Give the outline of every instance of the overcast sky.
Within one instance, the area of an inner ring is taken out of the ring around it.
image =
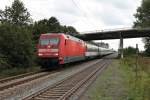
[[[125,28],[132,27],[134,20],[135,20],[133,15],[137,12],[136,11],[137,7],[140,6],[141,0],[92,0],[21,0],[24,2],[25,6],[28,10],[32,16],[31,17],[35,20],[39,20],[45,18],[50,18],[51,16],[55,16],[60,22],[63,25],[70,25],[75,27],[79,32],[92,31],[99,30],[108,29]],[[139,44],[140,51],[144,49],[141,39],[128,39],[124,41],[124,47],[131,46],[135,47],[137,43],[138,44]],[[9,6],[11,5],[13,0],[0,0],[0,9],[4,9],[6,7],[4,6]],[[118,49],[119,44],[119,40],[112,40],[108,41],[103,41],[109,43],[110,47],[116,49]]]

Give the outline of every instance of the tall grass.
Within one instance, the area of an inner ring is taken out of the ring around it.
[[[121,65],[122,65],[130,69],[131,69],[131,71],[133,74],[132,78],[128,78],[131,80],[129,80],[130,82],[130,94],[128,99],[131,100],[150,100],[150,94],[149,96],[150,90],[150,58],[146,58],[139,56],[140,57],[133,56],[131,57],[125,57],[125,58],[121,60]]]

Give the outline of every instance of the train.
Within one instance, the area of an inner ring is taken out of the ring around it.
[[[39,40],[37,47],[37,55],[40,60],[40,64],[42,67],[43,68],[50,69],[56,66],[57,65],[63,65],[74,62],[90,59],[110,54],[114,52],[112,49],[103,48],[92,43],[84,41],[78,38],[67,34],[61,33],[49,33],[45,34],[41,34]]]

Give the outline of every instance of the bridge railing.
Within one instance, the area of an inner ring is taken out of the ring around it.
[[[133,30],[145,30],[143,31],[147,30],[150,31],[150,27],[142,28],[137,28],[127,27],[123,27],[125,28],[120,28],[110,29],[106,29],[98,30],[90,31],[80,32],[80,34],[86,34],[90,33],[88,34],[92,33],[105,32],[111,32],[116,31],[120,31]]]
[[[91,33],[104,32],[117,31],[130,30],[135,29],[137,28],[127,27],[123,27],[125,28],[120,28],[110,29],[106,29],[98,30],[90,31],[80,32],[80,34],[86,34]]]

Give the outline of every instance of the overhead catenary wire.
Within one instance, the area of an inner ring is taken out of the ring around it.
[[[91,19],[88,18],[88,14],[84,11],[81,9],[83,8],[81,8],[79,3],[74,1],[75,0],[72,0],[73,4],[79,9],[83,16],[83,17],[87,19],[87,20],[83,20],[84,22],[90,25],[91,26],[92,24],[92,27],[95,27],[95,24],[89,20]],[[86,21],[88,20],[88,22]],[[89,23],[90,23],[91,24],[89,24]]]

